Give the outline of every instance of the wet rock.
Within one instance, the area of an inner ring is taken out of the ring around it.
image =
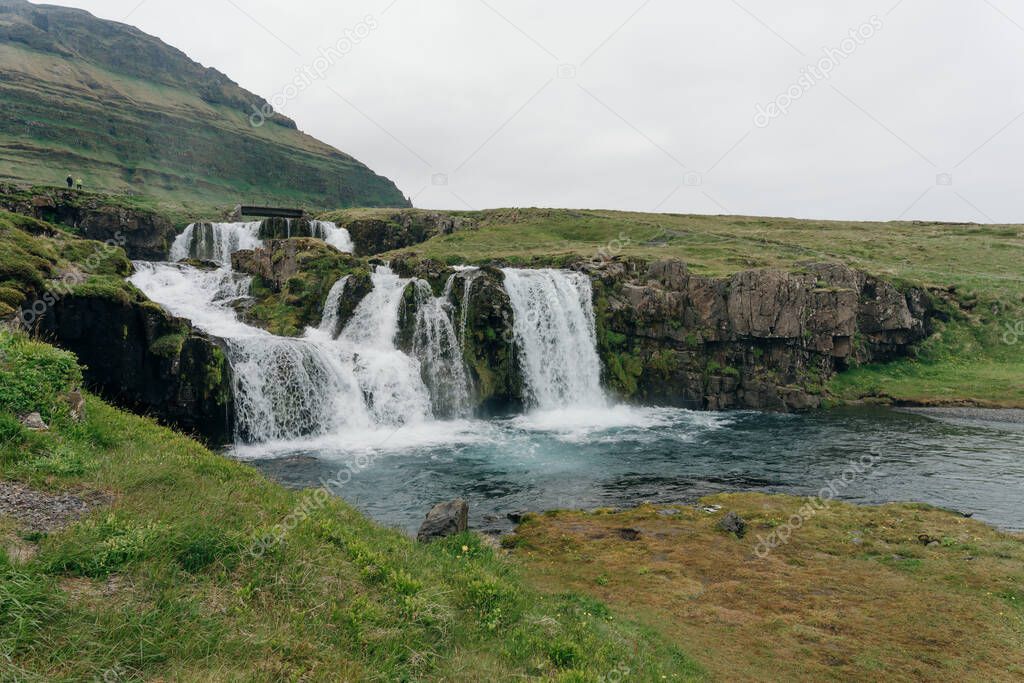
[[[736,512],[728,512],[717,524],[718,529],[725,532],[735,534],[737,538],[742,538],[746,535],[747,524]]]
[[[417,540],[421,542],[427,542],[466,531],[468,527],[468,503],[462,499],[436,504],[427,514],[417,534]]]
[[[507,519],[515,524],[520,524],[526,518],[529,513],[525,511],[513,511],[506,515]]]
[[[34,330],[41,338],[76,354],[83,365],[85,383],[108,401],[128,410],[155,416],[163,423],[201,437],[214,446],[233,441],[233,415],[230,368],[218,342],[144,298],[129,299],[100,292],[89,292],[61,297],[39,319]]]
[[[26,428],[32,431],[48,431],[49,427],[43,420],[41,416],[38,412],[33,412],[19,417],[20,423]]]

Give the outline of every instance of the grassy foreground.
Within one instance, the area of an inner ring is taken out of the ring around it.
[[[17,480],[43,491],[67,492],[111,502],[70,526],[47,534],[28,533],[0,516],[0,680],[37,681],[85,680],[294,681],[516,680],[601,681],[628,669],[634,680],[701,680],[701,668],[650,630],[614,616],[603,604],[582,593],[541,594],[525,584],[516,566],[498,555],[476,535],[466,534],[428,546],[417,545],[402,534],[376,526],[337,498],[284,490],[250,468],[218,456],[189,439],[87,396],[85,420],[73,422],[60,394],[81,381],[74,357],[17,335],[0,332],[0,480]],[[37,409],[52,427],[48,433],[26,432],[13,415]],[[282,528],[290,529],[279,543],[260,543]]]
[[[840,376],[829,389],[840,400],[884,399],[910,403],[1024,407],[1024,226],[903,222],[873,223],[748,217],[634,213],[596,210],[505,209],[454,214],[475,219],[478,227],[438,237],[403,251],[453,264],[501,261],[513,264],[554,263],[582,258],[636,257],[646,259],[678,258],[700,275],[722,277],[751,268],[794,268],[804,261],[837,261],[895,282],[942,289],[958,301],[961,308],[914,359],[856,370]],[[360,215],[380,214],[375,210],[359,210]]]
[[[756,494],[724,494],[703,501],[722,506],[721,512],[646,506],[624,513],[551,513],[530,517],[513,539],[516,556],[525,563],[535,585],[553,595],[567,590],[585,593],[608,604],[615,615],[636,619],[684,646],[719,681],[1020,681],[1024,673],[1024,539],[928,506],[903,504],[865,507],[836,503],[793,526],[788,543],[758,549],[759,539],[783,538],[781,531],[807,503],[806,499]],[[750,525],[742,540],[715,528],[726,511],[737,511]]]

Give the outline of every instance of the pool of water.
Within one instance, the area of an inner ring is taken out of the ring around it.
[[[383,431],[339,434],[310,441],[235,448],[233,456],[249,461],[272,478],[294,488],[324,485],[381,523],[414,531],[432,504],[461,496],[469,501],[471,527],[499,532],[510,528],[509,512],[635,506],[640,503],[692,503],[705,494],[748,491],[814,496],[831,484],[837,499],[860,503],[916,501],[956,510],[1009,530],[1024,531],[1024,426],[965,419],[946,420],[884,409],[848,409],[799,416],[755,413],[701,413],[674,409],[620,408],[555,411],[506,419],[424,423]]]

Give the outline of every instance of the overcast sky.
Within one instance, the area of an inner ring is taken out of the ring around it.
[[[263,97],[276,100],[301,129],[347,152],[396,182],[417,206],[437,208],[540,206],[847,219],[931,219],[985,222],[1024,222],[1021,182],[1024,154],[1024,4],[1017,0],[865,0],[823,3],[806,0],[625,0],[621,2],[513,0],[290,0],[205,0],[69,0],[62,2],[151,32]]]

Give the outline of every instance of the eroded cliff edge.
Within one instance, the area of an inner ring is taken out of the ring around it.
[[[600,263],[584,262],[574,266],[590,275],[594,284],[598,345],[606,371],[605,383],[622,397],[640,402],[712,410],[732,409],[805,410],[820,407],[827,398],[824,386],[832,376],[856,363],[883,362],[912,355],[914,346],[932,333],[932,320],[945,317],[943,302],[925,289],[898,286],[873,276],[835,263],[809,263],[792,272],[768,269],[742,271],[727,278],[711,278],[694,274],[680,261],[613,260]]]

